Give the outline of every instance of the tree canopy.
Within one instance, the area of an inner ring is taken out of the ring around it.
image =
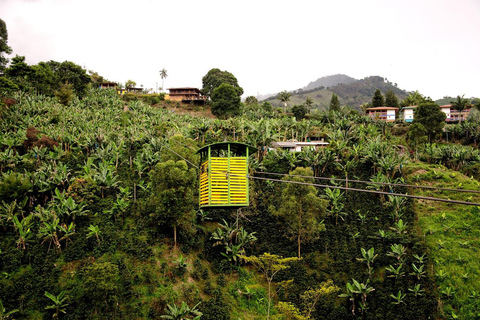
[[[241,100],[238,94],[238,90],[233,86],[228,83],[223,83],[214,90],[211,97],[212,101],[211,112],[216,116],[223,119],[240,115],[241,113]]]
[[[372,107],[380,107],[385,105],[385,102],[384,97],[379,89],[376,89],[376,90],[372,99]]]
[[[8,58],[4,55],[6,54],[10,54],[12,51],[11,47],[8,46],[8,33],[7,29],[6,24],[1,18],[0,21],[0,73],[3,72],[8,62]]]
[[[425,130],[426,133],[430,142],[432,142],[435,137],[441,134],[442,130],[445,125],[445,121],[446,115],[436,103],[430,102],[422,103],[415,109],[415,113],[414,117],[413,124],[419,123],[423,126],[422,130]]]
[[[224,83],[231,85],[235,90],[236,94],[240,97],[243,93],[243,89],[239,85],[236,77],[231,73],[227,71],[223,71],[217,68],[213,68],[202,78],[202,82],[203,86],[201,90],[202,94],[206,96],[211,98],[215,89]]]
[[[340,109],[340,104],[338,98],[338,96],[334,93],[332,93],[332,95],[329,106],[329,110],[332,111],[339,111]]]

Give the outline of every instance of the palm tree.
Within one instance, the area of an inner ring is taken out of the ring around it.
[[[284,90],[278,94],[277,98],[284,103],[284,111],[286,114],[287,103],[292,95],[291,93]]]
[[[166,71],[164,67],[161,71],[160,69],[160,76],[162,80],[162,90],[164,90],[164,79],[168,77],[167,70]]]
[[[458,110],[459,114],[459,123],[463,122],[462,121],[462,113],[466,108],[470,106],[470,102],[466,99],[462,98],[465,96],[463,94],[461,97],[459,96],[458,95],[455,101],[450,101],[452,108]]]
[[[307,96],[306,99],[306,100],[304,104],[308,111],[309,114],[310,112],[314,102],[312,98]]]

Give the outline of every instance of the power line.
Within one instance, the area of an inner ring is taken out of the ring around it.
[[[257,177],[247,175],[248,178],[260,180],[264,180],[285,183],[290,183],[302,185],[306,185],[320,187],[324,188],[337,189],[351,191],[363,192],[368,193],[388,195],[419,199],[425,200],[445,202],[466,205],[480,206],[480,203],[469,202],[465,201],[454,200],[441,198],[429,197],[420,196],[405,194],[389,192],[380,191],[364,189],[359,189],[355,188],[334,186],[317,184],[313,183],[285,180]],[[312,176],[308,178],[313,178]]]
[[[263,174],[268,175],[291,176],[291,177],[312,178],[322,180],[338,181],[345,182],[350,182],[370,184],[387,185],[396,187],[396,186],[413,188],[426,189],[445,191],[463,192],[470,193],[480,193],[480,191],[478,190],[459,189],[445,188],[426,186],[422,186],[406,184],[395,183],[381,182],[354,180],[337,178],[319,177],[305,176],[299,175],[283,174],[279,173],[261,172],[255,171],[255,173]]]
[[[466,205],[480,206],[480,203],[455,200],[440,198],[419,196],[397,193],[355,188],[326,185],[304,182],[258,177],[247,175],[244,177],[259,180],[270,181],[303,185],[307,185],[324,188],[337,189],[349,191],[363,192],[367,193],[388,195],[425,200],[436,201]],[[307,176],[303,176],[280,174],[265,172],[259,172],[265,174],[300,177],[312,179],[313,178],[322,178],[328,180],[338,180],[347,181],[344,179],[328,178]],[[194,164],[187,159],[160,142],[163,146],[199,170],[199,165]],[[480,193],[480,192],[472,190],[466,191],[462,189],[453,189],[429,187],[427,189],[432,189],[454,191],[468,192],[469,191],[476,193]],[[242,177],[244,176],[228,173],[230,172],[216,172],[219,173],[224,173],[233,176]],[[368,183],[374,183],[370,182],[357,180],[347,180],[353,182],[353,181]],[[403,186],[414,187],[418,187],[420,186],[408,185],[404,185]],[[396,185],[394,184],[384,183],[376,183],[379,184]],[[399,186],[402,184],[396,184]]]

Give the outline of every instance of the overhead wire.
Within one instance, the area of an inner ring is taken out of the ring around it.
[[[480,203],[432,197],[428,197],[412,195],[400,193],[389,192],[374,190],[335,186],[296,181],[290,180],[276,179],[253,176],[247,174],[245,177],[251,179],[269,181],[284,183],[289,183],[303,185],[308,185],[323,188],[337,189],[349,191],[362,192],[376,194],[396,196],[423,200],[436,201],[465,205],[480,206]],[[360,182],[374,184],[381,184],[393,186],[401,186],[408,187],[429,189],[449,191],[456,191],[465,192],[480,193],[480,191],[460,189],[438,188],[427,186],[419,186],[404,184],[398,184],[377,182],[356,180],[351,180],[335,178],[318,177],[283,174],[272,173],[268,172],[255,172],[253,173],[269,174],[274,175],[298,177],[313,179],[320,179],[350,182]],[[199,166],[193,163],[164,144],[160,143],[166,148],[179,157],[191,165],[200,170]],[[241,177],[239,175],[221,171],[216,173],[227,174],[231,176]]]
[[[480,193],[480,190],[457,189],[426,186],[406,184],[396,183],[381,182],[369,181],[358,180],[348,179],[335,178],[321,177],[315,177],[298,175],[284,174],[280,173],[262,172],[255,171],[254,173],[269,175],[289,176],[294,177],[308,178],[312,178],[320,180],[325,180],[345,182],[349,182],[371,184],[384,185],[396,187],[405,187],[412,188],[427,189],[443,191],[449,191],[471,193]]]

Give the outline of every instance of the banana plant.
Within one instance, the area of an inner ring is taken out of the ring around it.
[[[389,277],[393,277],[397,280],[401,277],[405,276],[405,272],[402,270],[403,266],[403,262],[396,267],[396,268],[391,265],[387,267],[386,266],[386,271],[390,272],[391,274],[387,276]]]
[[[407,229],[407,224],[402,221],[404,220],[400,219],[399,218],[398,222],[395,222],[393,227],[390,227],[390,229],[394,231],[396,233],[400,235],[403,234],[407,233],[406,227]]]
[[[167,304],[167,314],[159,316],[163,319],[178,320],[200,320],[203,314],[197,308],[200,303],[199,303],[194,306],[190,308],[183,300],[180,306]]]
[[[66,312],[65,307],[69,305],[68,304],[64,302],[68,299],[65,295],[65,291],[63,291],[57,296],[56,296],[52,294],[47,291],[45,291],[45,296],[50,299],[53,303],[54,304],[46,307],[44,308],[47,310],[52,309],[54,310],[54,314],[52,316],[53,319],[59,319],[60,315],[60,313],[66,314]]]
[[[369,280],[365,283],[360,283],[356,280],[352,278],[352,283],[347,282],[346,287],[346,293],[338,295],[341,297],[345,297],[352,301],[352,314],[355,315],[356,306],[355,302],[358,301],[358,305],[363,316],[365,314],[368,308],[367,301],[368,294],[376,290],[369,285]]]
[[[394,257],[397,261],[397,265],[399,265],[403,263],[405,261],[403,260],[406,253],[406,248],[401,244],[392,244],[390,248],[391,251],[387,253],[387,256]]]
[[[421,289],[421,285],[420,284],[416,284],[413,288],[408,288],[408,292],[409,291],[413,293],[415,297],[420,296],[422,296],[425,291],[426,290]]]
[[[88,228],[87,239],[93,237],[95,237],[98,243],[98,246],[100,246],[101,242],[100,240],[101,236],[101,232],[98,226],[96,225],[90,225]]]
[[[368,251],[363,248],[361,248],[361,253],[363,258],[357,258],[357,262],[358,261],[365,263],[367,266],[368,274],[370,278],[373,271],[373,265],[374,261],[378,256],[379,255],[374,253],[374,249],[373,247],[368,250]]]
[[[61,247],[59,239],[57,232],[59,229],[59,218],[55,216],[53,216],[53,221],[49,222],[45,221],[42,222],[42,225],[39,230],[39,237],[43,238],[43,240],[42,244],[46,242],[47,241],[49,241],[49,244],[47,252],[49,252],[50,249],[52,244],[53,243],[57,251],[61,252]]]
[[[419,280],[423,277],[425,276],[426,272],[424,269],[424,265],[420,265],[418,268],[413,262],[412,265],[413,272],[409,274],[413,275]]]
[[[27,242],[32,238],[32,234],[31,229],[33,222],[31,221],[33,217],[33,215],[29,215],[20,221],[19,220],[17,216],[13,216],[12,221],[13,219],[14,227],[18,233],[17,247],[23,249],[21,250],[25,250]]]
[[[325,188],[325,197],[329,202],[327,208],[328,213],[335,218],[335,224],[337,227],[339,216],[344,222],[345,216],[348,214],[344,210],[344,193],[339,190],[341,189],[335,189]]]
[[[406,294],[402,294],[401,290],[399,290],[397,294],[398,295],[391,294],[390,297],[395,301],[391,302],[396,305],[398,305],[402,303],[406,303],[404,301]]]
[[[70,237],[74,235],[75,233],[75,226],[74,222],[72,222],[68,225],[67,225],[64,223],[60,225],[59,226],[60,231],[63,232],[63,236],[58,240],[60,241],[65,240],[65,247],[68,247],[68,241],[71,241]]]

